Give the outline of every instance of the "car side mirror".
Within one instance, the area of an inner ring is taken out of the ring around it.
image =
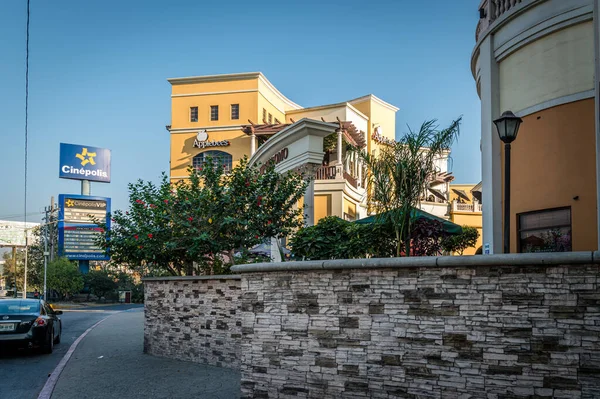
[[[64,312],[60,310],[56,310],[54,313],[57,315],[62,315],[63,313]]]

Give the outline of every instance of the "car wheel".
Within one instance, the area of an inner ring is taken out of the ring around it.
[[[54,340],[52,331],[50,331],[46,339],[46,341],[43,347],[42,348],[43,353],[50,354],[53,352]]]
[[[62,325],[59,330],[59,334],[58,335],[54,340],[54,344],[59,344],[61,341]]]

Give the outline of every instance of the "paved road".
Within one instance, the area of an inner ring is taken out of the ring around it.
[[[65,311],[61,318],[63,322],[62,342],[55,346],[52,355],[41,354],[36,351],[19,350],[19,351],[0,349],[0,398],[37,398],[49,375],[54,369],[77,337],[98,321],[116,312],[136,307],[141,307],[141,305],[119,305],[113,306],[87,308],[74,311]]]
[[[147,355],[143,353],[143,312],[139,309],[114,315],[92,330],[81,342],[60,376],[51,399],[94,399],[117,398],[140,399],[173,399],[177,398],[228,399],[239,398],[240,386],[240,375],[239,371]]]

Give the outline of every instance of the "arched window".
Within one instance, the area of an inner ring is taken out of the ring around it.
[[[223,165],[225,172],[229,172],[232,168],[232,158],[231,154],[225,152],[219,151],[208,151],[200,153],[193,158],[193,167],[197,170],[210,160],[216,165],[219,164]]]

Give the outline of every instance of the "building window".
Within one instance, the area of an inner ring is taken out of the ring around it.
[[[222,164],[226,173],[232,170],[232,155],[225,152],[219,151],[207,151],[201,153],[197,155],[193,158],[193,165],[194,169],[198,170],[210,161],[215,165]]]
[[[238,120],[239,118],[239,104],[232,104],[231,107],[231,119],[234,120]]]
[[[193,122],[198,122],[198,107],[190,107],[190,121]]]
[[[266,123],[267,119],[267,113],[266,109],[263,108],[262,113],[262,119],[263,123]]]
[[[272,114],[269,113],[268,116],[268,124],[272,124]]]
[[[550,209],[518,214],[518,252],[568,252],[572,250],[571,215],[571,207]]]
[[[219,111],[218,106],[214,105],[216,106],[210,106],[210,120],[213,121],[218,121],[219,117]]]

